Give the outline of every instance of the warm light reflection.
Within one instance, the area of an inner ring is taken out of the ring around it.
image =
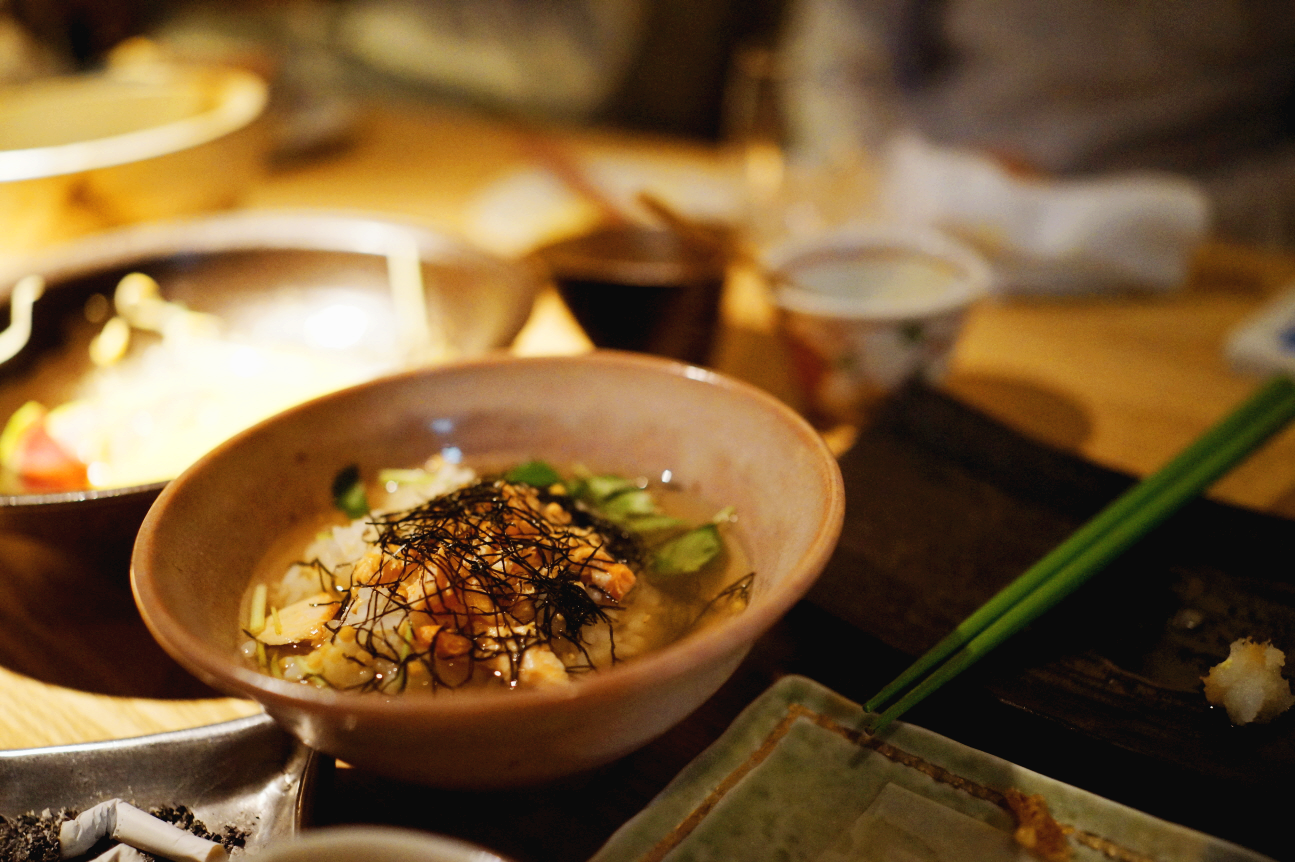
[[[357,305],[346,303],[337,303],[325,307],[308,315],[303,322],[303,338],[309,346],[324,349],[345,349],[353,347],[360,343],[368,331],[370,320],[368,313]]]
[[[262,373],[265,367],[265,361],[261,351],[253,347],[237,346],[230,351],[229,358],[229,370],[235,377],[246,378],[253,378]]]

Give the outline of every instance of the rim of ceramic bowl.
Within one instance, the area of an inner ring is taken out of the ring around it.
[[[607,225],[545,245],[531,252],[530,257],[543,264],[555,282],[576,281],[639,287],[665,287],[703,283],[722,279],[727,261],[719,248],[700,248],[678,232],[667,228],[631,223],[623,225]]]
[[[36,99],[40,94],[113,85],[149,88],[159,91],[211,86],[216,93],[214,106],[178,120],[128,132],[64,144],[0,151],[0,182],[28,180],[83,172],[149,159],[198,146],[248,126],[265,111],[269,90],[263,79],[248,71],[230,67],[194,67],[166,66],[144,70],[136,69],[58,78],[34,84],[22,97]]]
[[[775,302],[784,310],[817,316],[885,321],[901,321],[938,315],[966,306],[990,293],[992,272],[985,260],[971,248],[937,231],[878,225],[851,225],[823,234],[789,241],[772,249],[764,256],[763,265],[772,283]],[[829,294],[800,286],[796,274],[797,270],[872,255],[879,251],[890,252],[896,256],[913,255],[953,268],[946,285],[926,295],[902,297],[852,298]]]
[[[396,858],[426,860],[430,862],[507,862],[504,857],[477,844],[442,835],[404,827],[369,825],[342,825],[313,829],[265,848],[257,856],[264,861],[315,859],[339,860],[350,858],[349,854],[358,852],[360,858],[387,859],[383,854],[396,854]]]
[[[395,243],[413,238],[418,253],[428,260],[455,258],[504,270],[520,266],[419,223],[356,211],[285,209],[241,211],[136,225],[99,233],[42,251],[0,266],[0,300],[7,300],[19,278],[34,273],[56,283],[146,259],[175,255],[264,250],[293,250],[386,255]],[[11,511],[103,501],[143,492],[155,493],[168,483],[162,481],[139,485],[45,493],[0,495],[0,507]],[[529,306],[514,323],[519,330],[529,313]],[[538,272],[527,275],[538,291],[540,283]]]
[[[432,710],[446,717],[476,713],[486,706],[499,713],[521,712],[578,698],[591,701],[613,697],[618,690],[655,677],[679,675],[683,670],[750,645],[788,611],[809,590],[835,548],[844,519],[845,492],[839,465],[824,440],[803,417],[772,395],[752,385],[708,369],[644,354],[602,350],[578,356],[524,357],[487,357],[388,377],[325,396],[284,412],[226,441],[165,487],[138,532],[131,569],[132,591],[144,622],[164,649],[195,674],[219,688],[235,691],[269,707],[308,705],[361,718],[418,714]],[[822,517],[792,570],[764,600],[696,634],[580,680],[576,686],[508,692],[484,691],[457,692],[453,697],[370,697],[364,693],[324,690],[274,678],[239,664],[235,651],[216,648],[187,630],[164,605],[145,559],[159,520],[171,498],[186,493],[186,485],[229,449],[275,422],[328,400],[341,399],[358,390],[400,385],[411,378],[512,365],[567,365],[576,363],[605,365],[642,370],[721,387],[744,395],[789,427],[816,456],[808,466],[827,490]]]

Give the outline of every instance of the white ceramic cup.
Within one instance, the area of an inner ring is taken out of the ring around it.
[[[915,377],[935,382],[944,374],[967,309],[990,290],[990,268],[975,252],[939,233],[866,225],[854,225],[777,246],[764,255],[764,267],[778,311],[779,327],[788,348],[798,383],[803,387],[804,412],[820,426],[863,422],[869,409],[892,390]]]

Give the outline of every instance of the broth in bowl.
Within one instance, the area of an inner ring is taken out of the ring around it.
[[[531,461],[487,477],[437,454],[420,468],[382,470],[368,488],[354,467],[342,470],[333,484],[335,505],[353,519],[321,529],[286,571],[275,561],[251,585],[244,600],[242,653],[251,665],[273,676],[323,688],[393,693],[452,691],[467,688],[511,689],[567,685],[582,675],[638,656],[746,606],[754,577],[732,532],[736,515],[663,483],[575,469],[561,473],[545,462]]]

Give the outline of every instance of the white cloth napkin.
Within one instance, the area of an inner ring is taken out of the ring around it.
[[[1184,284],[1194,250],[1210,230],[1210,203],[1203,191],[1187,178],[1161,173],[1130,173],[1089,178],[1059,179],[1017,175],[990,158],[972,152],[936,146],[910,133],[892,139],[883,164],[882,204],[889,218],[902,224],[940,228],[978,247],[994,268],[996,291],[1006,293],[1067,294],[1131,290],[1170,291]]]

